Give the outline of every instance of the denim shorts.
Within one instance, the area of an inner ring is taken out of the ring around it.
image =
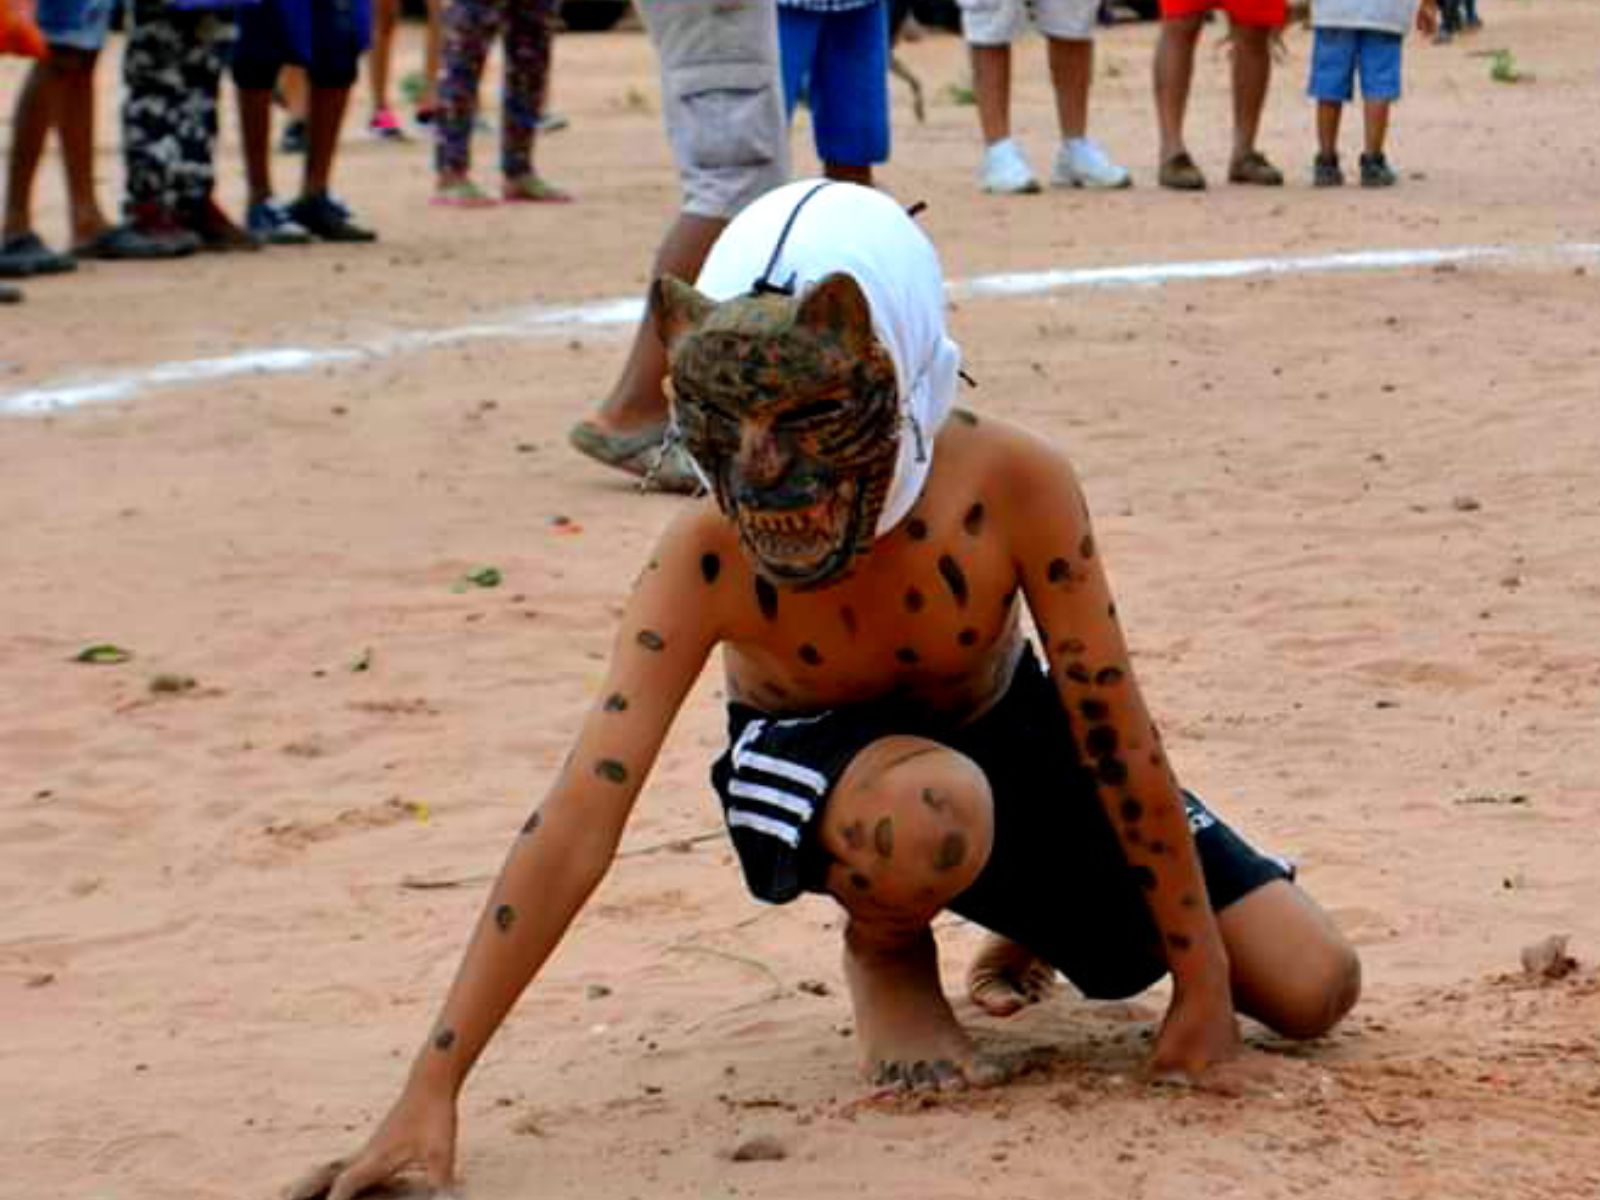
[[[1359,73],[1362,98],[1369,101],[1394,101],[1401,96],[1402,35],[1369,29],[1317,28],[1314,35],[1308,90],[1310,97],[1320,102],[1341,103],[1352,100],[1354,79]]]
[[[288,63],[305,67],[311,83],[316,87],[337,88],[349,87],[356,81],[359,58],[370,43],[372,19],[370,0],[268,0],[239,10],[239,35],[234,52],[232,74],[237,87],[257,89],[274,87],[280,68]]]
[[[100,50],[105,42],[114,0],[37,0],[36,22],[48,45],[91,52]]]
[[[786,111],[792,116],[803,88],[810,111],[817,154],[824,163],[861,167],[888,161],[890,146],[888,79],[889,20],[887,4],[880,1],[848,10],[824,11],[778,6],[778,19]]]

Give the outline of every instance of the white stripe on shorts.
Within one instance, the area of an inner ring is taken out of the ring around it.
[[[802,821],[809,821],[814,811],[814,805],[812,801],[764,784],[750,782],[736,778],[729,782],[727,790],[730,796],[760,801],[793,814]]]
[[[800,837],[798,829],[784,822],[766,817],[741,809],[730,808],[727,812],[726,821],[729,827],[745,827],[781,840],[792,848],[798,848]]]
[[[762,753],[745,749],[742,744],[734,748],[733,761],[738,770],[754,769],[779,777],[808,788],[820,798],[828,785],[825,776],[811,768]]]

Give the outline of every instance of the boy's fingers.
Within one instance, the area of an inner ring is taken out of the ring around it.
[[[329,1195],[329,1190],[334,1181],[346,1165],[344,1160],[334,1160],[318,1166],[299,1178],[282,1192],[282,1200],[321,1200]]]
[[[358,1159],[339,1175],[326,1195],[328,1200],[352,1200],[362,1192],[385,1181],[394,1175],[403,1163],[388,1160],[369,1153]]]

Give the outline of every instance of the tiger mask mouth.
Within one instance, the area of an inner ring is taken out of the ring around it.
[[[720,509],[738,525],[741,541],[755,568],[773,582],[796,587],[818,587],[846,573],[857,555],[869,548],[892,480],[899,451],[898,388],[892,359],[874,335],[867,299],[852,276],[837,272],[817,282],[799,297],[766,291],[717,303],[670,275],[656,280],[651,291],[651,310],[668,348],[670,397],[683,444],[711,483]]]

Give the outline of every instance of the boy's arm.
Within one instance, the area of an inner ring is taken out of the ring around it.
[[[383,1181],[411,1165],[423,1166],[435,1187],[448,1184],[454,1161],[454,1100],[481,1051],[606,873],[637,795],[675,715],[718,637],[714,606],[696,599],[705,591],[701,553],[694,534],[695,509],[674,522],[638,580],[621,619],[606,680],[553,787],[516,836],[478,920],[452,986],[414,1062],[400,1100],[354,1161],[321,1186],[337,1200]],[[294,1194],[320,1195],[313,1185]]]
[[[1012,540],[1024,593],[1044,646],[1052,675],[1070,719],[1080,758],[1096,777],[1098,795],[1152,913],[1175,984],[1173,1001],[1154,1050],[1153,1066],[1193,1073],[1237,1051],[1238,1035],[1231,998],[1228,958],[1211,908],[1180,791],[1134,677],[1101,558],[1094,543],[1087,506],[1069,463],[1059,452],[1032,438],[1018,446],[1016,468],[1007,472],[1015,500],[1007,507],[1016,515]]]

